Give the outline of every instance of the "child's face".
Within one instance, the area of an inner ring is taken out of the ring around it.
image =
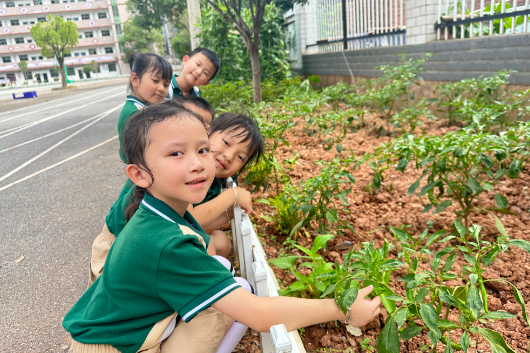
[[[154,181],[148,189],[153,196],[163,201],[180,214],[183,214],[190,203],[198,203],[203,200],[215,176],[215,163],[210,150],[210,143],[204,126],[198,121],[190,117],[183,117],[179,119],[170,119],[154,125],[149,132],[150,143],[145,153],[146,161],[154,177]]]
[[[168,93],[168,89],[170,82],[162,79],[161,75],[156,75],[152,72],[148,71],[149,72],[144,73],[141,79],[134,73],[131,74],[131,82],[133,86],[133,95],[138,98],[147,103],[151,104],[158,103],[164,100]]]
[[[192,57],[184,56],[183,61],[183,68],[180,77],[182,77],[192,86],[203,86],[208,84],[215,71],[215,67],[213,63],[206,56],[201,53],[197,53]]]
[[[226,178],[232,176],[242,168],[247,161],[250,155],[249,152],[250,141],[240,142],[245,138],[244,129],[239,129],[229,134],[225,132],[215,132],[210,136],[211,148],[215,161],[216,177],[221,178]],[[241,136],[236,136],[242,133],[244,134]]]

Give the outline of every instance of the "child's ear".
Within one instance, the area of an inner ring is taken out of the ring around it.
[[[152,182],[152,179],[150,175],[142,169],[137,166],[138,165],[133,164],[129,164],[126,168],[126,173],[133,183],[142,188],[146,189],[151,186]]]
[[[183,65],[189,60],[189,56],[187,55],[185,55],[182,60]]]
[[[206,125],[205,128],[207,133],[209,134],[211,129],[210,130],[210,125]]]
[[[133,72],[130,77],[130,81],[133,87],[136,88],[138,87],[139,83],[139,76],[135,73]]]

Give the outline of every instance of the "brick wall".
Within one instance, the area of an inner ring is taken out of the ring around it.
[[[395,64],[400,59],[395,54],[406,53],[413,58],[417,58],[429,52],[434,54],[424,65],[425,72],[421,74],[426,81],[452,81],[492,74],[504,69],[511,69],[519,71],[511,76],[511,83],[519,85],[530,85],[530,34],[496,36],[468,39],[432,42],[424,44],[373,48],[330,53],[303,55],[303,71],[304,75],[335,76],[350,76],[348,65],[355,76],[370,77],[379,77],[381,72],[374,68],[381,65]]]

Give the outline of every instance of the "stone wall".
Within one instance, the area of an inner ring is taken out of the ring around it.
[[[418,58],[429,52],[434,54],[424,65],[425,72],[421,74],[424,79],[430,81],[457,81],[463,79],[493,74],[504,69],[510,69],[518,71],[511,76],[511,83],[519,85],[530,85],[530,34],[516,34],[510,35],[485,37],[469,39],[431,42],[424,44],[372,48],[329,53],[303,55],[303,75],[309,75],[350,77],[350,69],[354,76],[369,77],[377,77],[382,74],[375,67],[382,65],[394,64],[400,60],[395,54],[406,53],[412,58]]]

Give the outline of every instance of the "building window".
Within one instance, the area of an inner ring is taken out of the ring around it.
[[[0,27],[2,27],[2,21],[0,21]]]
[[[11,61],[11,57],[9,56],[6,56],[2,57],[3,64],[4,63],[10,63]]]
[[[103,37],[110,36],[110,31],[108,30],[102,30],[102,35]]]
[[[16,44],[20,44],[24,43],[24,38],[18,37],[19,38],[15,38],[15,40]]]
[[[68,76],[75,76],[75,72],[74,67],[67,67],[67,72]]]
[[[59,77],[59,73],[57,68],[51,68],[50,70],[50,74],[52,78]]]
[[[33,75],[31,71],[28,71],[27,73],[26,71],[26,75],[25,79],[31,79],[33,78],[32,74]]]
[[[79,39],[83,38],[81,34],[79,34],[78,37]]]
[[[116,69],[116,64],[112,63],[113,64],[108,64],[109,73],[110,72],[114,72],[118,71]]]
[[[33,40],[31,39],[27,39],[26,42],[29,43],[33,43]]]
[[[70,53],[66,54],[65,53],[64,57],[70,57],[73,55]]]
[[[98,18],[101,19],[105,19],[107,18],[107,14],[105,13],[98,13]]]
[[[34,5],[42,5],[42,0],[33,0]]]
[[[21,61],[27,61],[28,59],[28,55],[19,55],[20,62]]]
[[[37,20],[39,22],[45,22],[46,21],[46,17],[38,17]]]
[[[115,24],[116,30],[118,35],[122,34],[123,32],[122,33],[122,28],[121,24]]]
[[[97,49],[88,49],[89,55],[97,55]]]
[[[114,53],[114,51],[112,47],[106,47],[105,49],[105,53],[107,54]]]
[[[60,2],[60,0],[51,0],[51,4],[59,4]]]
[[[28,25],[35,24],[35,21],[23,21],[23,25]]]
[[[6,7],[15,7],[15,5],[13,1],[7,1],[6,3]]]
[[[0,45],[7,45],[7,43],[6,39],[0,39]]]
[[[81,52],[81,56],[86,56],[86,52]]]
[[[80,55],[80,53],[76,53],[78,52],[74,53],[75,58],[76,57],[79,57]]]
[[[88,20],[90,19],[90,15],[88,14],[81,14],[82,21],[83,20]]]
[[[19,25],[19,21],[18,19],[16,20],[10,20],[12,26],[17,26]]]
[[[92,38],[93,36],[93,32],[84,32],[85,36],[85,38]]]

